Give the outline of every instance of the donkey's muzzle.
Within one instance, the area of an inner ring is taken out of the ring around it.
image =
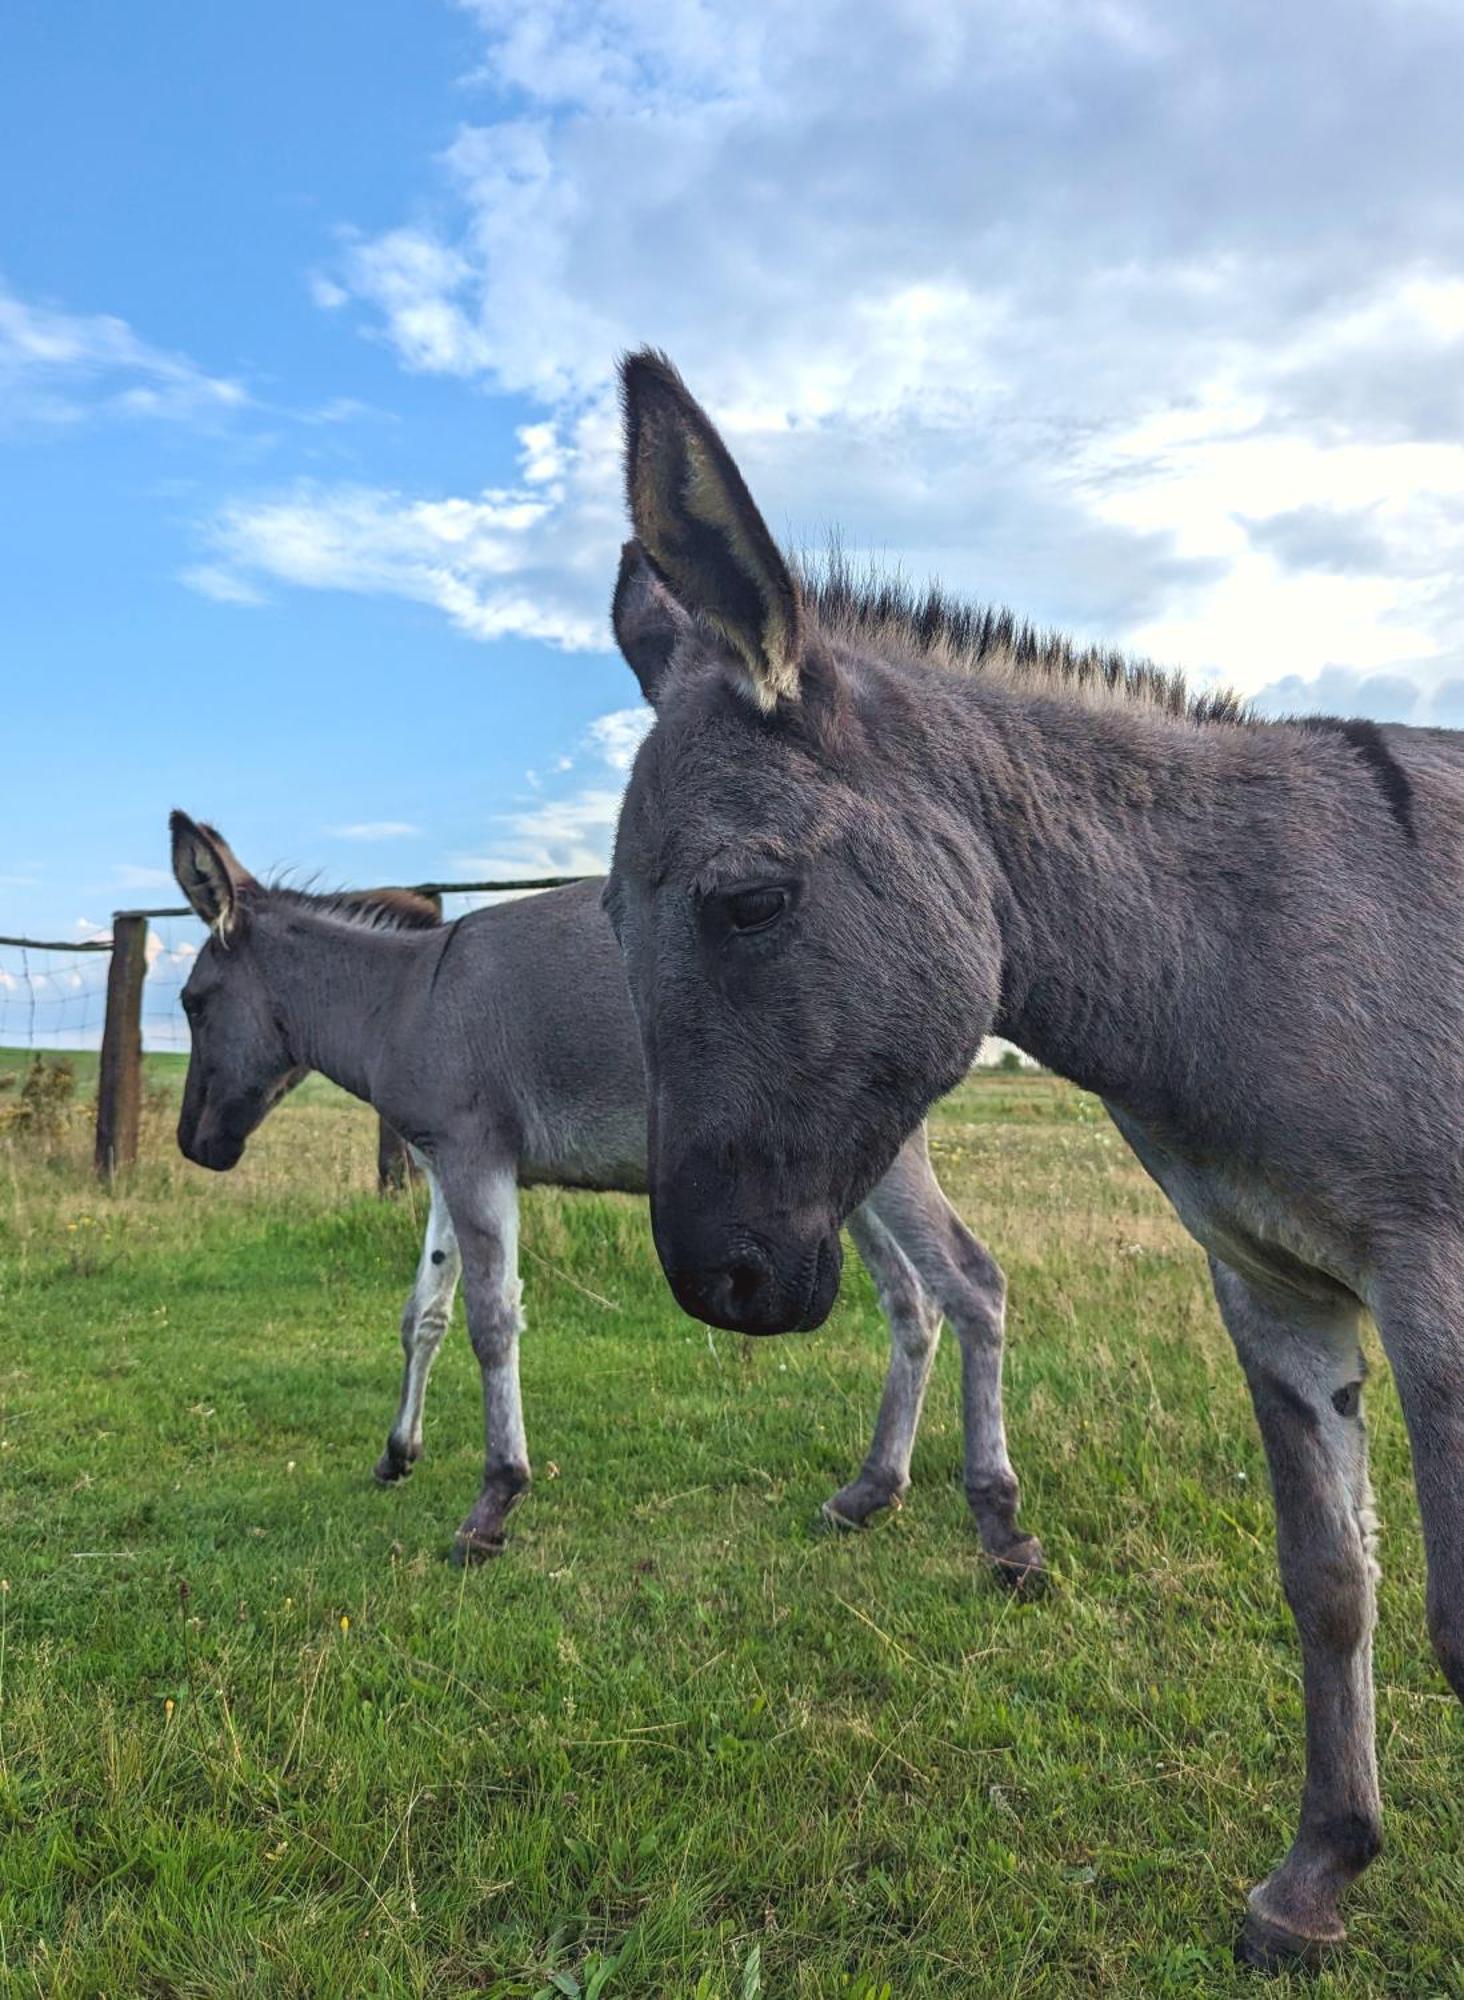
[[[694,1222],[689,1229],[665,1228],[658,1216],[655,1231],[658,1252],[673,1293],[685,1312],[711,1325],[747,1335],[772,1335],[815,1328],[826,1318],[837,1295],[842,1259],[837,1229],[826,1230],[809,1239],[780,1231],[736,1229],[716,1232]]]

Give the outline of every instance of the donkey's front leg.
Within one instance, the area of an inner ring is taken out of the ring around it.
[[[459,1249],[443,1193],[433,1169],[414,1149],[414,1158],[429,1179],[430,1207],[415,1285],[406,1302],[400,1327],[405,1358],[404,1375],[399,1408],[374,1475],[380,1484],[394,1483],[408,1474],[422,1453],[422,1417],[428,1377],[449,1326],[461,1264]]]
[[[486,1447],[482,1492],[457,1532],[454,1560],[475,1564],[501,1552],[506,1543],[506,1518],[530,1485],[530,1473],[518,1375],[521,1288],[517,1267],[518,1204],[516,1178],[511,1168],[496,1168],[453,1196],[454,1217],[463,1257],[464,1289],[470,1339],[482,1370]]]
[[[1364,1366],[1358,1338],[1360,1311],[1350,1302],[1318,1303],[1294,1294],[1260,1290],[1212,1258],[1216,1295],[1245,1369],[1269,1462],[1276,1504],[1280,1569],[1301,1642],[1306,1720],[1306,1772],[1299,1830],[1283,1863],[1251,1893],[1238,1956],[1265,1971],[1318,1963],[1344,1938],[1339,1899],[1380,1849],[1380,1809],[1375,1760],[1371,1641],[1374,1622],[1373,1516],[1361,1406]]]
[[[885,1385],[870,1447],[859,1475],[824,1504],[823,1513],[834,1526],[845,1528],[861,1527],[880,1509],[899,1505],[909,1487],[911,1459],[925,1392],[939,1337],[941,1319],[940,1308],[924,1293],[915,1271],[889,1231],[867,1204],[848,1218],[849,1233],[874,1282],[890,1330],[891,1352]]]

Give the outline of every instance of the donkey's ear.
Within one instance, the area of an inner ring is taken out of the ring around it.
[[[677,641],[692,622],[655,571],[638,540],[625,543],[612,604],[612,624],[619,648],[633,671],[648,702],[655,707],[663,689]]]
[[[648,349],[624,359],[621,367],[629,506],[637,538],[682,607],[706,620],[736,650],[757,707],[769,712],[780,698],[797,698],[803,621],[796,585],[723,442],[666,357]]]
[[[199,918],[223,938],[236,928],[240,917],[240,893],[255,880],[241,866],[217,831],[177,810],[170,817],[173,871],[183,893]]]

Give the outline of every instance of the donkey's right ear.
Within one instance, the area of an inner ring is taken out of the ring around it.
[[[654,568],[638,540],[625,542],[612,604],[612,623],[618,646],[635,675],[648,702],[656,707],[665,684],[676,643],[691,621]]]
[[[241,914],[240,891],[254,879],[243,869],[215,830],[176,810],[170,816],[173,872],[188,902],[208,928],[224,939],[237,927]]]

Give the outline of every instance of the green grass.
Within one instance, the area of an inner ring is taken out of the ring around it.
[[[819,1335],[753,1345],[712,1337],[674,1310],[635,1202],[539,1193],[525,1202],[525,1393],[538,1480],[498,1564],[463,1575],[443,1555],[475,1488],[481,1447],[476,1374],[461,1336],[443,1354],[428,1407],[428,1458],[400,1491],[370,1483],[397,1389],[396,1317],[415,1260],[415,1215],[372,1197],[373,1121],[335,1092],[290,1101],[222,1180],[188,1169],[168,1147],[168,1106],[154,1099],[142,1168],[112,1197],[85,1177],[85,1134],[50,1159],[0,1145],[0,1765],[0,1994],[603,1996],[603,2000],[1254,1993],[1229,1959],[1243,1889],[1281,1855],[1297,1805],[1301,1742],[1296,1650],[1275,1575],[1265,1474],[1253,1425],[1195,1253],[1091,1103],[1045,1078],[976,1081],[935,1119],[941,1174],[1011,1273],[1010,1429],[1026,1510],[1058,1573],[1045,1601],[1015,1604],[984,1573],[960,1493],[955,1354],[941,1355],[906,1509],[861,1538],[819,1534],[818,1504],[859,1462],[883,1371],[883,1327],[862,1274]],[[1417,1522],[1394,1395],[1382,1376],[1371,1404],[1386,1567],[1379,1646],[1380,1734],[1390,1847],[1353,1897],[1351,1954],[1320,1995],[1460,1994],[1464,1727],[1426,1653]]]

